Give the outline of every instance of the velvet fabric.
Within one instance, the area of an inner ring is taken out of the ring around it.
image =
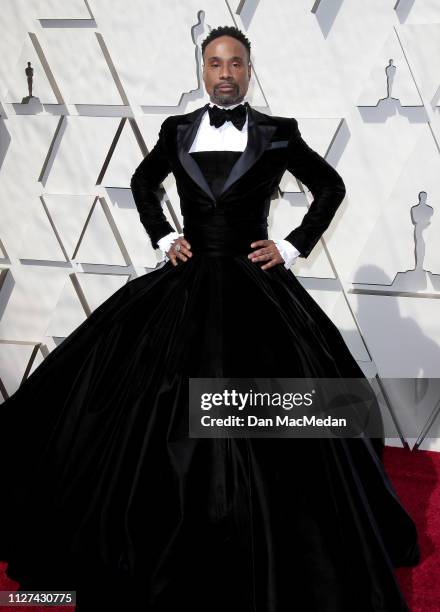
[[[185,214],[185,227],[195,255],[174,267],[170,261],[158,269],[128,282],[91,313],[43,362],[0,408],[2,487],[0,510],[0,559],[8,561],[7,574],[25,588],[76,589],[79,611],[115,608],[137,611],[174,612],[178,609],[217,612],[401,612],[409,610],[392,571],[395,566],[417,564],[419,555],[416,526],[396,494],[381,462],[383,441],[363,439],[192,438],[188,436],[188,378],[193,377],[360,377],[364,376],[336,327],[291,272],[279,264],[264,271],[247,257],[251,240],[267,237],[268,198],[276,181],[266,167],[280,176],[287,163],[317,187],[317,205],[294,239],[307,254],[331,215],[342,195],[342,179],[315,153],[303,151],[311,167],[303,159],[293,120],[261,117],[250,133],[250,149],[237,159],[223,155],[225,180],[216,204],[178,162],[180,158],[198,181],[202,175],[209,190],[213,187],[206,155],[195,159],[173,152],[173,128],[183,125],[192,134],[201,109],[179,120],[169,118],[161,132],[160,142],[135,172],[135,200],[153,243],[168,231],[156,205],[159,197],[158,186],[170,164],[175,172]],[[271,135],[283,143],[267,152]],[[314,159],[321,182],[313,176]]]
[[[180,199],[181,212],[185,223],[193,221],[209,221],[215,209],[221,207],[225,217],[231,227],[237,227],[251,221],[259,223],[266,222],[272,197],[285,171],[289,171],[309,188],[314,198],[300,225],[285,236],[300,252],[300,257],[306,258],[330,223],[345,194],[345,184],[335,169],[303,141],[296,118],[273,117],[260,112],[245,103],[248,110],[248,145],[232,168],[219,195],[214,195],[206,178],[192,155],[188,153],[208,104],[188,114],[168,117],[161,126],[158,142],[137,168],[131,180],[131,187],[142,222],[151,240],[153,247],[157,248],[157,240],[175,229],[169,224],[162,210],[158,189],[161,183],[170,172],[174,174]]]

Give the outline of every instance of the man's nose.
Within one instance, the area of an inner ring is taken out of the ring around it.
[[[228,78],[231,76],[231,72],[229,67],[226,65],[222,67],[220,73],[220,78],[223,79]]]

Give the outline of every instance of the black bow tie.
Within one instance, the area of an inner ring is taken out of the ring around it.
[[[246,108],[244,104],[240,104],[232,109],[222,109],[215,105],[213,107],[209,106],[208,109],[210,120],[210,124],[215,126],[217,128],[224,124],[229,119],[238,130],[242,129],[245,123],[247,114]]]

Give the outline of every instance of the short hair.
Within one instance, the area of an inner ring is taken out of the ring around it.
[[[229,36],[235,38],[243,44],[247,50],[248,54],[248,61],[250,61],[251,43],[241,30],[233,26],[220,26],[210,31],[208,35],[203,41],[201,45],[203,59],[204,61],[204,53],[207,45],[213,40],[219,37],[224,36]]]

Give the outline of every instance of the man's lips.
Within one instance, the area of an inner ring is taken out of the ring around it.
[[[233,89],[234,87],[234,85],[222,85],[218,86],[218,89]]]

